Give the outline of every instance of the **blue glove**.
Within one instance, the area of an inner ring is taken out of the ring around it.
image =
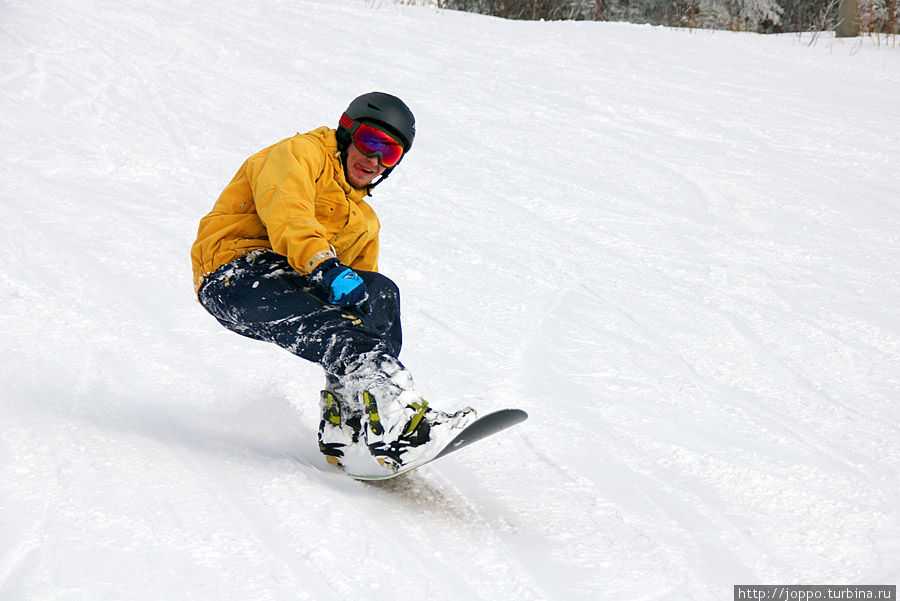
[[[334,257],[323,262],[313,271],[312,276],[314,280],[321,283],[329,293],[328,303],[343,307],[358,306],[367,300],[368,296],[365,282],[351,269],[343,265]]]

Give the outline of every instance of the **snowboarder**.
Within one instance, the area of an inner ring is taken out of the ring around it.
[[[417,392],[411,375],[398,359],[402,343],[399,291],[394,282],[378,272],[380,222],[366,199],[374,187],[384,181],[411,148],[416,133],[413,113],[398,97],[375,91],[354,99],[342,115],[336,130],[325,126],[283,140],[249,157],[221,194],[211,212],[202,219],[191,251],[195,288],[201,305],[228,329],[251,338],[271,342],[325,368],[326,385],[320,396],[319,448],[329,462],[360,473],[379,469],[388,473],[443,446],[475,416],[472,408],[450,414],[430,408]]]

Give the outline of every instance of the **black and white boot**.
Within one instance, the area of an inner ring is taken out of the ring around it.
[[[405,466],[428,460],[438,453],[461,431],[476,418],[475,409],[468,408],[452,413],[448,413],[432,409],[424,399],[408,402],[382,395],[380,399],[366,390],[363,394],[365,415],[361,434],[371,454],[384,466],[394,472]],[[386,420],[384,415],[391,415]]]
[[[363,413],[359,437],[382,468],[382,473],[392,473],[406,465],[426,459],[436,454],[476,417],[475,409],[467,408],[452,414],[432,409],[417,391],[411,375],[394,357],[381,355],[360,364],[341,380],[341,384],[356,390],[362,406]]]
[[[329,463],[341,467],[347,450],[358,443],[361,426],[362,411],[358,410],[354,411],[333,388],[329,388],[320,392],[320,420],[318,434],[319,448]]]

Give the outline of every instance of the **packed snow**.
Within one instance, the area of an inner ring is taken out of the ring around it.
[[[509,600],[730,599],[734,584],[896,584],[900,577],[900,117],[900,49],[882,40],[742,34],[588,22],[520,22],[387,2],[339,0],[117,3],[70,1],[0,4],[0,340],[0,600],[343,600],[350,599]],[[352,97],[374,89],[400,95],[418,116],[418,136],[411,153],[371,199],[383,223],[381,270],[398,282],[404,297],[404,360],[433,407],[525,408],[529,421],[387,484],[356,483],[326,463],[315,445],[321,370],[272,345],[244,339],[222,328],[193,299],[189,251],[199,221],[245,158],[267,144],[336,121]]]

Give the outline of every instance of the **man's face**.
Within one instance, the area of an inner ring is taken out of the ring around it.
[[[370,157],[364,156],[356,147],[352,142],[347,149],[347,159],[346,163],[347,177],[348,182],[353,186],[360,189],[365,187],[371,183],[374,178],[382,174],[386,169],[381,165],[377,156]]]

